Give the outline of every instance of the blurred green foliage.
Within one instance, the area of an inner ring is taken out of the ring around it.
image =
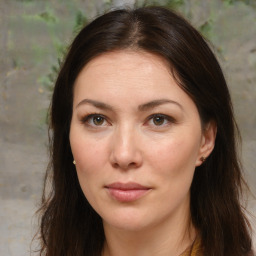
[[[55,40],[54,45],[58,56],[55,64],[52,65],[48,74],[47,75],[40,78],[40,81],[43,86],[48,92],[52,93],[56,79],[60,69],[61,64],[66,53],[67,49],[68,46],[64,43],[58,40]],[[73,37],[75,37],[84,26],[88,23],[88,19],[84,13],[80,10],[77,10],[74,19],[74,24],[72,32],[73,32]],[[39,16],[43,18],[47,23],[52,22],[56,22],[56,18],[52,15],[53,14],[48,12],[44,12],[39,15]],[[105,10],[109,9],[112,5],[112,0],[107,0],[105,1],[104,2],[104,10]]]
[[[81,29],[88,23],[88,20],[86,16],[80,11],[78,11],[75,18],[75,24],[73,30],[73,34],[78,34]]]
[[[48,74],[40,79],[41,83],[50,94],[53,90],[55,81],[57,77],[62,61],[65,55],[67,49],[67,45],[60,41],[56,40],[54,44],[58,57],[55,64],[52,65]],[[184,15],[184,16],[189,18],[189,12],[192,10],[185,10],[184,6],[186,5],[189,6],[187,0],[136,0],[134,5],[137,9],[138,7],[154,5],[162,6],[176,10]],[[209,16],[204,23],[197,28],[200,32],[207,40],[211,41],[213,37],[213,27],[215,22],[216,22],[214,14],[211,12]],[[84,26],[88,23],[88,20],[84,13],[80,10],[77,10],[75,16],[72,17],[74,21],[73,34],[74,37],[81,29]],[[221,0],[223,5],[228,7],[238,3],[242,3],[256,8],[256,0]],[[39,17],[49,24],[58,22],[57,18],[55,17],[53,12],[47,10],[39,14],[38,18]],[[105,11],[110,9],[113,5],[113,0],[103,0],[103,8]],[[220,46],[216,46],[215,50],[219,53],[220,57],[222,57],[222,49]],[[33,1],[31,0],[22,0],[25,1]]]
[[[35,21],[39,21],[44,22],[49,24],[53,24],[57,22],[57,19],[51,11],[45,11],[43,12],[38,14],[32,15],[23,15],[22,18],[31,22]]]
[[[56,18],[53,13],[47,10],[48,11],[45,11],[39,14],[39,18],[40,16],[45,22],[50,23],[56,23]]]
[[[223,2],[229,5],[232,5],[236,3],[241,2],[247,5],[254,6],[252,7],[256,7],[256,1],[254,0],[222,0]]]
[[[210,39],[212,31],[212,24],[214,22],[210,19],[209,19],[198,28],[201,33],[205,38],[209,38]]]
[[[59,72],[62,61],[66,53],[67,49],[67,45],[57,40],[54,44],[57,54],[57,63],[53,64],[51,67],[50,71],[47,75],[40,78],[41,83],[48,92],[52,92],[53,90],[56,79]],[[88,23],[88,19],[80,10],[76,12],[75,19],[75,23],[73,29],[73,35],[75,36],[82,28],[84,26]]]
[[[51,93],[53,90],[55,81],[59,72],[59,70],[67,49],[66,45],[62,43],[54,43],[58,55],[57,62],[51,66],[50,71],[47,75],[40,78],[41,83],[47,91]],[[146,0],[142,1],[139,0],[135,1],[135,6],[138,7],[153,5],[159,5],[174,9],[178,9],[184,4],[184,0],[156,0]],[[79,33],[79,32],[88,22],[88,20],[84,13],[80,9],[75,16],[75,23],[73,29],[73,34],[74,36]],[[45,11],[38,15],[48,23],[52,23],[56,22],[56,19],[52,13],[48,11]],[[103,3],[104,6],[103,9],[106,10],[110,9],[113,5],[113,0],[105,0]]]
[[[32,2],[36,0],[15,0],[18,2],[26,2],[24,3],[28,2]]]
[[[135,2],[135,6],[137,7],[153,5],[158,5],[168,7],[166,8],[176,9],[180,8],[184,3],[185,0],[146,0],[142,1],[138,0]]]

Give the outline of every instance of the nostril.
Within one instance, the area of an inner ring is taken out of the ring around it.
[[[110,162],[113,168],[123,170],[125,170],[137,168],[141,165],[142,161],[142,154],[138,147],[137,143],[129,136],[123,136],[120,139],[117,135],[113,143],[113,148],[111,148],[111,151],[109,157]]]
[[[113,167],[116,168],[120,167],[119,166],[117,163],[113,163]]]
[[[115,163],[112,164],[113,168],[117,169],[126,170],[136,168],[138,167],[138,163],[137,165],[136,162],[132,162],[128,164],[115,162]]]

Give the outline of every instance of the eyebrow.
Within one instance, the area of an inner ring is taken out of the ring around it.
[[[183,110],[183,108],[181,104],[175,101],[167,99],[157,99],[138,106],[139,111],[146,111],[154,108],[164,104],[173,104],[177,106],[182,110]],[[113,111],[113,107],[105,103],[99,101],[88,99],[84,99],[78,103],[76,107],[76,108],[80,106],[80,105],[89,104],[94,106],[97,108],[105,110],[109,110]]]
[[[146,111],[150,109],[152,109],[161,105],[166,104],[168,103],[173,104],[177,106],[182,110],[183,110],[183,108],[181,104],[175,101],[167,99],[157,99],[159,100],[154,100],[144,104],[140,105],[139,105],[138,109],[141,111]]]
[[[109,105],[102,102],[101,102],[94,100],[89,99],[85,99],[83,100],[77,104],[76,108],[80,106],[80,105],[89,104],[95,106],[97,108],[105,110],[113,110],[113,108]]]

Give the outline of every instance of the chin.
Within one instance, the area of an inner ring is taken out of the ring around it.
[[[158,220],[153,218],[152,210],[149,215],[149,211],[142,211],[144,210],[128,207],[124,209],[112,210],[110,213],[102,215],[103,223],[103,225],[117,229],[124,230],[132,232],[136,232],[144,230],[150,227],[155,225],[158,221]]]

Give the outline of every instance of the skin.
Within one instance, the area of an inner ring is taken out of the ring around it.
[[[171,74],[169,64],[160,57],[150,53],[127,50],[107,53],[99,56],[90,61],[82,70],[76,79],[74,87],[73,112],[70,130],[70,140],[72,152],[76,163],[76,168],[80,184],[86,198],[102,218],[106,239],[103,255],[119,256],[132,255],[179,255],[191,244],[196,235],[196,231],[190,221],[190,196],[189,192],[196,166],[202,164],[201,157],[207,157],[213,149],[216,131],[215,125],[211,122],[202,129],[199,113],[193,101],[177,84]],[[114,182],[135,182],[147,188],[147,192],[141,197],[135,200],[124,202],[112,197],[106,186]]]

